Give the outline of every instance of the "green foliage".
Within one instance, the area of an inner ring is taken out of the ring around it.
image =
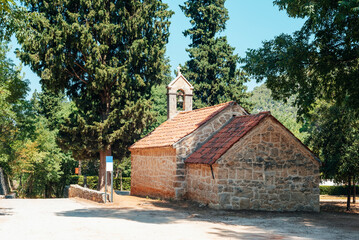
[[[98,181],[98,176],[86,176],[87,187],[91,189],[97,189]],[[84,186],[84,176],[82,175],[78,177],[78,183],[76,183],[82,186]]]
[[[225,36],[216,36],[225,29],[225,22],[229,19],[227,10],[224,6],[225,0],[188,0],[180,7],[187,17],[191,18],[192,27],[184,32],[184,36],[190,36],[192,42],[187,50],[189,52],[190,60],[186,62],[182,70],[184,76],[191,81],[194,87],[194,107],[199,108],[233,100],[239,103],[245,107],[247,107],[245,100],[247,98],[245,83],[248,79],[245,73],[238,69],[239,57],[234,52],[234,48],[229,45]]]
[[[252,104],[253,108],[252,113],[258,113],[264,111],[270,111],[273,116],[275,117],[285,126],[298,138],[303,142],[309,134],[306,132],[302,131],[303,123],[297,120],[297,114],[298,108],[294,106],[295,102],[295,96],[292,96],[285,101],[275,100],[273,99],[271,90],[267,88],[265,84],[260,85],[262,86],[255,87],[248,101]]]
[[[354,109],[358,109],[359,103],[359,85],[357,81],[359,73],[358,63],[359,57],[359,17],[358,12],[359,2],[355,0],[339,1],[317,1],[313,0],[305,1],[275,0],[274,4],[287,12],[290,17],[298,17],[306,20],[302,28],[291,35],[282,34],[269,41],[265,41],[262,47],[256,50],[249,50],[245,59],[245,70],[256,78],[258,82],[265,80],[268,88],[272,90],[275,99],[286,99],[293,95],[297,96],[295,102],[299,109],[299,114],[308,113],[318,99],[334,100],[339,103],[344,102]]]
[[[97,188],[98,180],[98,176],[87,176],[87,186],[88,188],[96,190]],[[84,186],[84,176],[82,175],[80,176],[76,175],[72,175],[69,184],[78,184],[82,186]],[[131,178],[129,177],[123,177],[122,180],[122,189],[125,191],[129,191],[131,187]],[[120,190],[121,188],[121,178],[119,177],[115,178],[114,176],[114,189],[116,190]]]
[[[23,79],[23,78],[20,74],[20,69],[15,66],[12,61],[6,58],[6,54],[8,50],[6,42],[0,42],[0,167],[2,167],[7,175],[11,175],[11,170],[10,165],[14,158],[14,150],[13,146],[19,137],[19,127],[17,123],[18,120],[23,117],[23,113],[22,108],[25,102],[26,94],[28,90],[28,81]]]
[[[119,160],[128,154],[127,148],[139,137],[144,129],[154,120],[150,110],[151,106],[150,95],[152,86],[161,83],[169,69],[165,55],[165,45],[168,40],[171,11],[167,11],[167,5],[158,0],[100,1],[94,3],[87,1],[63,1],[57,0],[53,2],[24,0],[28,10],[29,27],[17,32],[17,38],[23,49],[19,53],[20,58],[27,64],[42,78],[42,84],[52,90],[66,90],[67,95],[75,104],[76,110],[72,112],[62,131],[67,133],[69,137],[61,142],[63,146],[66,141],[69,149],[81,156],[97,157],[100,151],[100,167],[101,187],[103,187],[105,159],[105,155],[112,155]]]
[[[115,177],[117,177],[121,175],[124,177],[130,177],[131,175],[131,159],[130,157],[126,157],[120,161],[116,161],[116,159],[114,160],[115,162],[114,171],[116,172]]]
[[[71,175],[70,177],[67,185],[72,184],[79,184],[79,182],[80,176],[78,175]]]
[[[123,191],[130,191],[131,187],[131,178],[129,177],[123,177],[122,180],[122,187]],[[121,178],[119,177],[114,179],[114,189],[119,190],[121,190]]]
[[[142,137],[143,137],[152,132],[154,129],[167,120],[167,84],[170,82],[166,82],[160,85],[152,87],[151,95],[153,104],[152,107],[152,112],[155,117],[155,121],[150,125],[146,128],[146,130],[142,133]]]
[[[24,28],[26,28],[26,24],[27,22],[25,17],[25,13],[23,8],[16,5],[14,1],[10,0],[0,0],[0,42],[5,41],[10,41],[11,37],[13,33]]]
[[[0,11],[10,11],[11,4],[15,4],[16,3],[12,0],[0,0]]]
[[[320,190],[320,194],[323,195],[346,195],[347,193],[347,186],[319,186]],[[356,186],[356,192],[358,192],[359,190],[359,186]]]
[[[16,122],[17,133],[15,139],[11,142],[12,160],[9,164],[11,171],[10,175],[12,179],[20,182],[18,190],[20,196],[29,197],[45,197],[62,196],[64,188],[69,180],[69,177],[74,170],[76,163],[71,156],[71,153],[65,153],[60,149],[56,143],[58,128],[58,124],[66,115],[62,108],[69,103],[65,101],[63,96],[43,96],[48,94],[45,90],[42,94],[35,92],[30,102],[24,101],[22,106],[21,117],[17,117]],[[48,104],[53,104],[57,101],[57,105],[48,106]]]
[[[316,106],[308,118],[307,130],[310,135],[307,141],[315,152],[324,162],[322,169],[324,178],[329,179],[334,179],[337,181],[347,181],[349,177],[356,176],[359,172],[359,121],[358,114],[344,104],[330,103],[323,101],[318,101]]]

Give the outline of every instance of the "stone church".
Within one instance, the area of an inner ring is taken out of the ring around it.
[[[319,211],[319,173],[320,161],[314,154],[269,112],[264,112],[257,114],[251,114],[235,102],[229,102],[209,107],[192,110],[193,87],[179,71],[178,76],[168,85],[168,120],[155,129],[152,133],[137,142],[130,147],[132,168],[131,185],[131,195],[157,197],[169,199],[187,199],[208,205],[213,208],[230,209],[245,209],[275,211]]]

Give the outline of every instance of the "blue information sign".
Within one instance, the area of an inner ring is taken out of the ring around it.
[[[113,156],[106,156],[106,162],[109,163],[109,162],[113,162]]]
[[[113,171],[113,156],[106,156],[106,171]]]

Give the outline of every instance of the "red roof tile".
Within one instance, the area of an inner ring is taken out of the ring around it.
[[[187,163],[213,164],[228,150],[239,140],[262,121],[262,120],[270,115],[269,111],[257,114],[253,115],[248,115],[240,116],[236,117],[217,133],[207,142],[185,160],[186,164]]]
[[[181,112],[176,116],[172,119],[165,122],[158,127],[151,133],[131,146],[130,149],[141,148],[162,147],[167,146],[171,146],[186,136],[194,131],[202,125],[208,121],[216,115],[231,105],[236,104],[236,103],[232,101],[213,106],[185,112]]]

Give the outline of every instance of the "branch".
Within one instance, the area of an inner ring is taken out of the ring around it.
[[[75,71],[71,65],[71,68],[73,72],[71,72],[66,68],[67,71],[73,76],[77,78],[81,81],[87,85],[88,83],[79,76],[78,75]]]

